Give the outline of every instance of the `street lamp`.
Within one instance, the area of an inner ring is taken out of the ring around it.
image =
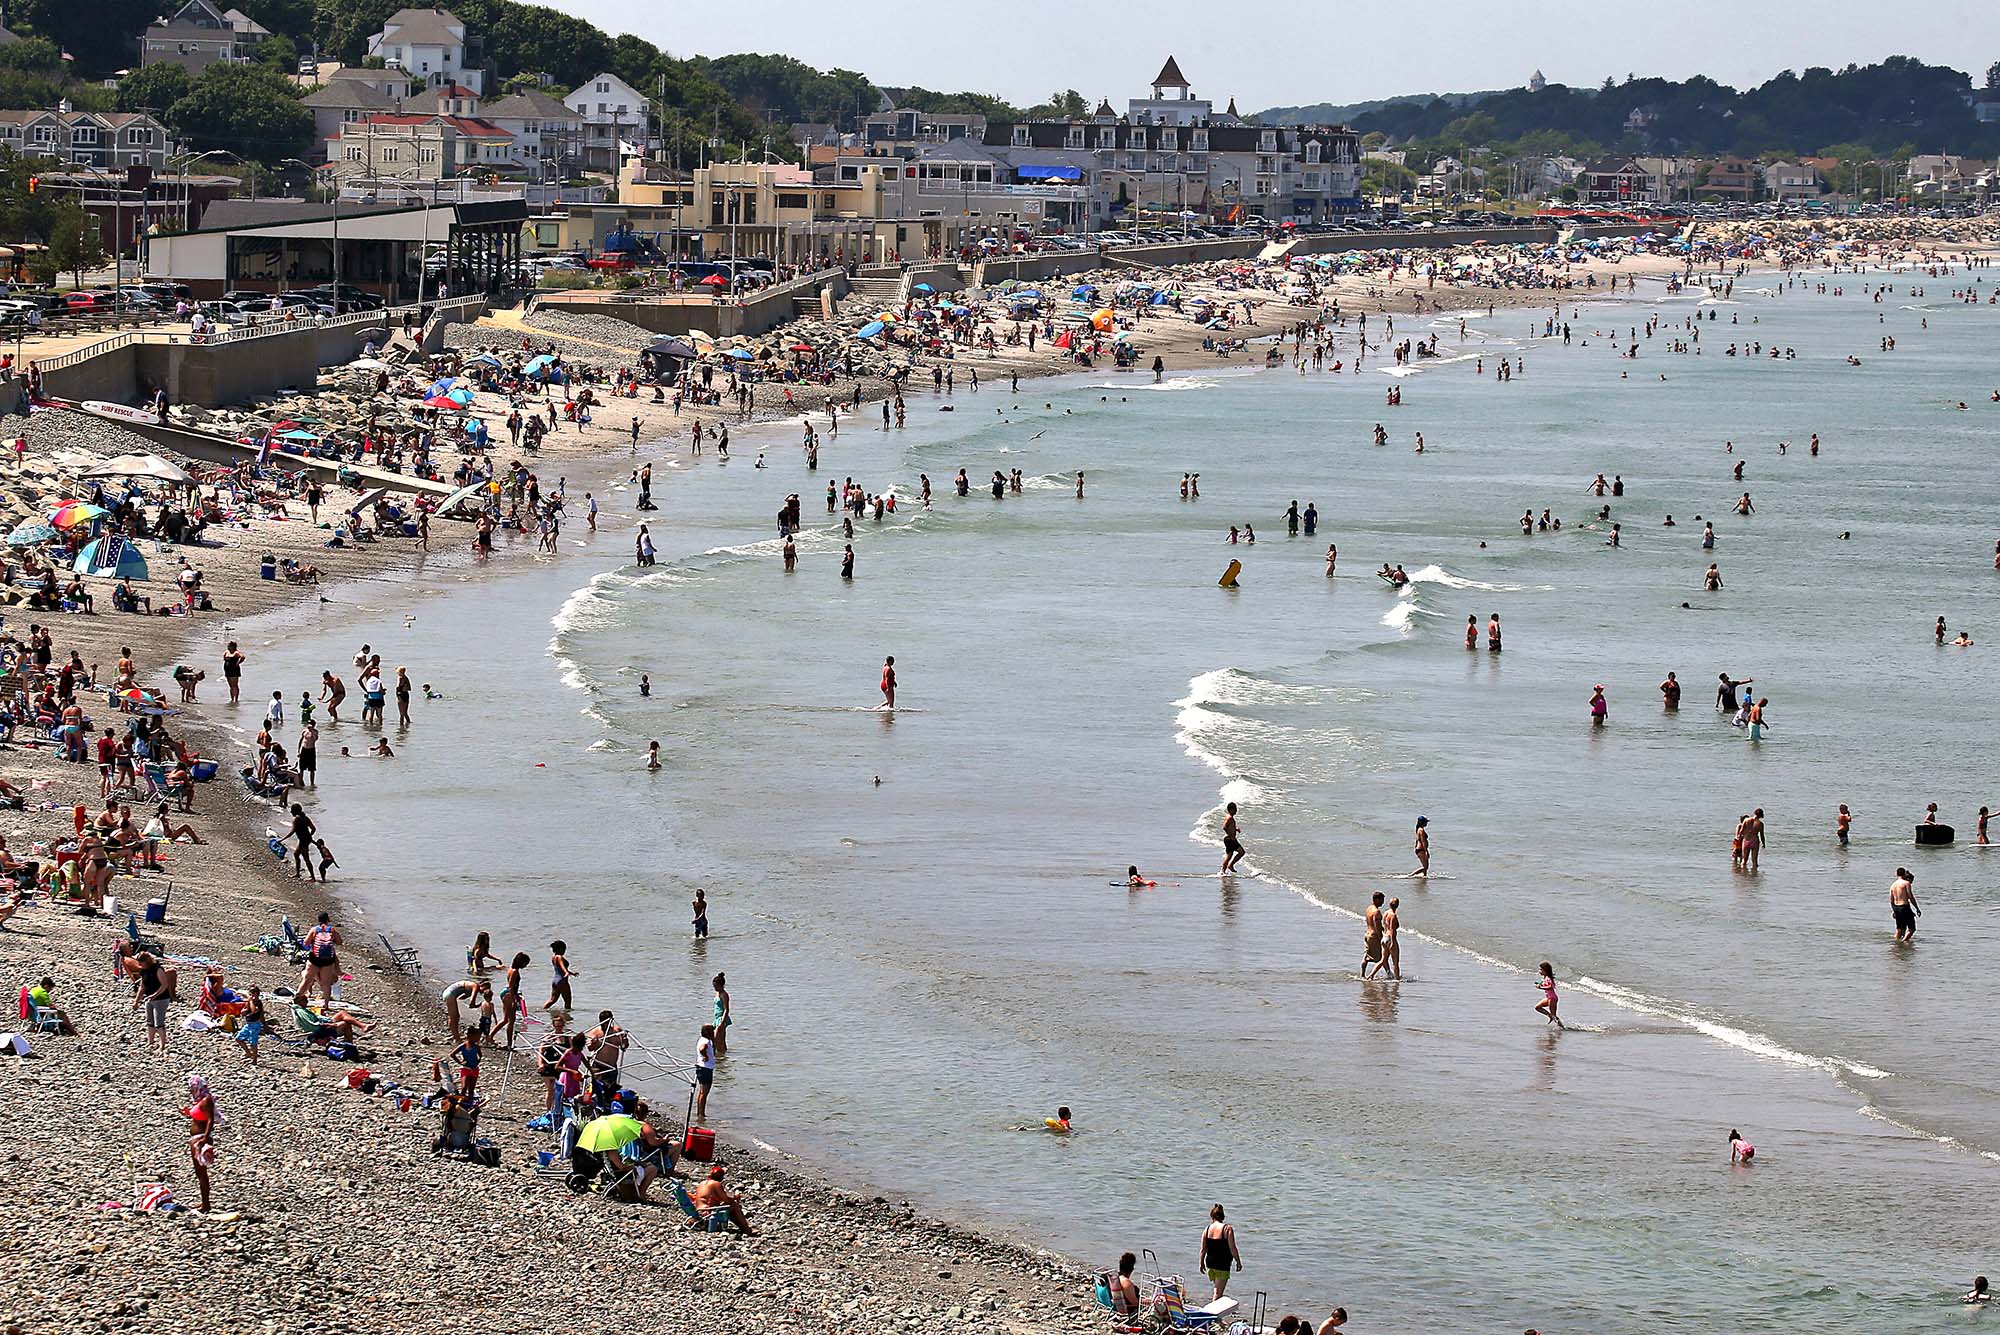
[[[342,271],[339,232],[339,202],[341,189],[338,175],[335,171],[332,175],[332,278],[335,312],[339,313],[342,296],[341,287]],[[278,165],[298,165],[316,178],[319,168],[296,157],[283,159]]]
[[[211,157],[227,157],[239,162],[244,161],[230,150],[212,149],[190,156],[182,156],[179,175],[182,188],[182,230],[191,230],[191,188],[188,169],[195,163]],[[254,191],[254,169],[252,179]]]
[[[122,221],[122,205],[124,190],[115,178],[95,166],[79,162],[72,165],[76,168],[107,183],[113,191],[114,215],[114,254],[113,305],[114,315],[122,315],[125,299],[122,289],[122,259],[124,240]],[[79,190],[80,202],[84,192]]]

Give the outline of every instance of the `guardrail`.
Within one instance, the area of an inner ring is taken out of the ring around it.
[[[350,312],[344,315],[291,320],[280,318],[199,334],[153,330],[130,330],[53,357],[33,359],[44,373],[57,371],[136,343],[212,346],[295,333],[399,325],[403,314],[427,310],[434,317],[440,310],[461,312],[485,304],[485,296],[451,298],[441,302],[410,304]]]

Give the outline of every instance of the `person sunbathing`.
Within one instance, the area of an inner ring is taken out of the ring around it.
[[[370,1034],[376,1026],[365,1022],[342,1008],[327,1012],[316,1011],[306,1004],[295,999],[293,1003],[295,1016],[300,1026],[314,1037],[338,1037],[344,1042],[353,1042],[357,1036]]]
[[[710,1168],[708,1175],[695,1188],[691,1195],[695,1205],[705,1215],[717,1209],[726,1209],[729,1221],[744,1234],[754,1236],[757,1232],[749,1223],[742,1207],[742,1196],[727,1192],[721,1180],[725,1170],[718,1165]]]

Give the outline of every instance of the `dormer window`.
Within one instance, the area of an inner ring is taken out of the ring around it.
[[[1080,149],[1084,147],[1084,128],[1079,125],[1069,126],[1066,135],[1066,147],[1073,149]]]
[[[1030,142],[1030,128],[1026,125],[1014,125],[1012,129],[1012,135],[1011,142],[1013,146],[1028,146]]]
[[[1275,152],[1277,148],[1277,136],[1275,130],[1267,129],[1261,132],[1259,142],[1259,151],[1267,153]]]
[[[1305,148],[1305,162],[1309,165],[1318,165],[1321,160],[1321,144],[1317,141],[1310,141]]]
[[[1197,128],[1191,131],[1191,151],[1197,153],[1204,153],[1208,151],[1209,146],[1207,129]]]
[[[1097,145],[1100,150],[1111,150],[1116,148],[1116,131],[1114,126],[1103,126],[1099,128]]]
[[[1158,146],[1161,150],[1170,151],[1176,150],[1178,146],[1178,132],[1174,129],[1165,129],[1160,132]]]

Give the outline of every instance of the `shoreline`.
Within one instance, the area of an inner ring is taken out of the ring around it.
[[[219,1204],[228,1212],[232,1176],[240,1184],[254,1166],[271,1168],[280,1188],[302,1172],[323,1188],[331,1172],[333,1189],[298,1188],[318,1209],[339,1210],[326,1198],[344,1193],[366,1204],[341,1218],[342,1233],[331,1245],[376,1246],[347,1229],[389,1234],[400,1228],[434,1243],[431,1255],[418,1256],[387,1241],[361,1258],[361,1264],[434,1266],[428,1281],[458,1299],[468,1265],[454,1250],[462,1245],[523,1250],[537,1243],[566,1260],[599,1246],[625,1254],[635,1245],[631,1225],[607,1217],[619,1208],[600,1201],[572,1201],[557,1184],[537,1182],[519,1169],[529,1136],[517,1127],[520,1086],[513,1087],[514,1103],[498,1106],[480,1130],[501,1140],[508,1154],[503,1168],[495,1170],[463,1165],[433,1167],[420,1148],[437,1125],[434,1114],[378,1116],[379,1104],[331,1087],[341,1068],[316,1059],[311,1080],[286,1075],[270,1046],[264,1055],[271,1082],[260,1089],[239,1069],[242,1060],[225,1038],[175,1034],[174,1061],[138,1072],[128,1062],[137,1040],[115,1038],[124,1013],[122,992],[105,997],[100,958],[109,935],[94,921],[56,917],[44,907],[26,911],[12,926],[46,933],[36,955],[22,956],[22,941],[0,935],[6,957],[19,973],[27,960],[60,947],[65,956],[56,998],[86,1029],[83,1041],[51,1038],[36,1043],[41,1059],[16,1066],[24,1086],[41,1086],[47,1098],[102,1076],[124,1097],[126,1083],[151,1084],[138,1104],[84,1109],[93,1119],[92,1152],[80,1161],[66,1145],[29,1136],[7,1176],[22,1200],[89,1226],[62,1234],[51,1248],[43,1237],[32,1247],[16,1246],[27,1258],[18,1312],[0,1312],[0,1319],[30,1330],[51,1329],[34,1309],[65,1311],[66,1329],[159,1329],[204,1317],[230,1328],[260,1320],[265,1329],[304,1329],[328,1319],[351,1320],[362,1303],[370,1304],[369,1320],[439,1330],[448,1318],[430,1315],[438,1303],[406,1296],[422,1282],[405,1273],[401,1285],[368,1293],[333,1279],[320,1293],[311,1290],[326,1277],[313,1256],[330,1242],[320,1229],[321,1215],[307,1215],[304,1236],[282,1217],[284,1193],[266,1192],[249,1206],[242,1220],[193,1220],[187,1233],[160,1234],[165,1222],[95,1209],[107,1198],[129,1199],[129,1191],[105,1188],[120,1175],[107,1167],[108,1147],[127,1144],[134,1124],[150,1127],[147,1142],[134,1153],[158,1174],[143,1179],[168,1181],[184,1192],[191,1188],[179,1120],[172,1116],[175,1075],[190,1044],[200,1044],[197,1068],[209,1070],[228,1121],[217,1171]],[[820,1248],[824,1255],[801,1258],[812,1281],[855,1262],[848,1245],[869,1255],[855,1267],[861,1275],[907,1287],[883,1298],[887,1305],[865,1313],[841,1310],[863,1292],[853,1288],[825,1292],[828,1306],[813,1314],[830,1323],[821,1327],[802,1317],[791,1289],[764,1289],[745,1265],[728,1274],[707,1274],[709,1239],[697,1235],[668,1262],[646,1264],[648,1274],[677,1263],[704,1285],[714,1279],[721,1287],[699,1293],[721,1301],[714,1318],[744,1328],[850,1328],[864,1321],[910,1325],[901,1309],[929,1303],[928,1317],[949,1316],[954,1306],[968,1319],[983,1314],[1016,1330],[1068,1328],[1093,1318],[1078,1262],[1028,1250],[1008,1240],[917,1215],[865,1191],[833,1184],[793,1156],[744,1149],[722,1136],[733,1171],[769,1178],[749,1199],[751,1216],[762,1228],[771,1217],[795,1220],[798,1231],[849,1230],[845,1240],[829,1236],[803,1244],[774,1228],[762,1240],[725,1249],[724,1258],[754,1255],[760,1271],[770,1269],[771,1253]],[[256,865],[269,856],[253,828],[271,809],[249,801],[226,776],[200,793],[198,818],[213,845],[206,851],[175,845],[175,861],[217,881],[208,887],[178,886],[163,935],[172,949],[203,948],[223,962],[249,961],[243,978],[270,986],[295,972],[265,956],[242,956],[236,949],[276,925],[277,912],[288,909],[303,923],[325,902],[340,923],[363,923],[359,909],[333,891],[328,902]],[[280,583],[265,591],[254,573],[254,558],[245,558],[241,570],[221,571],[212,586],[223,605],[263,603],[222,614],[203,625],[169,623],[156,638],[138,632],[153,625],[103,612],[94,618],[53,618],[65,635],[82,624],[85,661],[116,659],[115,645],[128,637],[140,662],[142,679],[156,680],[176,661],[192,662],[227,630],[255,624],[268,616],[304,615],[313,592]],[[352,931],[347,949],[369,963],[356,971],[351,994],[387,1024],[385,1048],[408,1068],[442,1052],[435,987],[457,975],[453,968],[430,974],[431,1002],[385,968],[380,951],[356,939],[368,933]],[[438,566],[398,548],[386,561],[363,561],[361,553],[343,553],[342,572],[317,592],[336,601],[379,580],[412,590],[434,568],[459,574],[469,564],[462,552],[438,551]],[[282,1324],[229,1305],[257,1293],[259,1271],[279,1266],[306,1283],[285,1315],[299,1324]],[[100,1311],[85,1306],[95,1300],[67,1270],[125,1264],[163,1276],[159,1284],[142,1281],[137,1293],[106,1297]],[[959,1288],[970,1265],[983,1277],[979,1287],[1025,1280],[1038,1290],[1028,1305],[1000,1310],[975,1302]],[[229,725],[211,714],[223,687],[218,673],[209,672],[202,715],[191,716],[190,731],[230,759]],[[525,1269],[511,1268],[497,1284],[489,1272],[478,1281],[514,1309],[545,1275],[545,1254]],[[610,478],[624,469],[617,444],[560,455],[561,464],[604,469]],[[86,767],[43,763],[32,772],[63,780],[47,791],[81,794],[88,788]],[[607,1279],[596,1290],[610,1314],[650,1296]],[[1595,292],[1523,293],[1536,299],[1511,304],[1540,308],[1551,297],[1583,301],[1628,300],[1626,293]],[[234,1136],[263,1135],[281,1139],[293,1133],[299,1137],[296,1154],[239,1144]],[[43,836],[65,809],[45,819],[32,809],[5,825],[11,842],[21,822]],[[525,1240],[478,1218],[496,1206],[514,1213],[502,1223],[527,1223]],[[225,1251],[224,1271],[197,1268],[197,1242]],[[899,1266],[895,1262],[912,1239],[935,1247],[934,1257]],[[524,567],[493,562],[462,576],[465,580],[505,576]],[[653,1308],[634,1305],[625,1319],[641,1329],[659,1328]],[[34,1210],[7,1219],[10,1235],[25,1240]],[[318,1127],[285,1126],[286,1114],[327,1114]],[[431,1202],[424,1192],[463,1208],[456,1214],[423,1213]],[[256,718],[258,691],[248,685],[243,709]],[[670,1209],[657,1224],[678,1234],[680,1220]],[[953,1289],[940,1291],[936,1271],[951,1268]],[[183,1005],[199,980],[182,971]],[[780,426],[793,418],[782,417],[744,424],[752,428]],[[536,1316],[545,1323],[564,1321],[552,1308]],[[112,887],[124,900],[132,883],[120,880]],[[555,456],[544,456],[537,469],[549,472]],[[179,1248],[161,1243],[161,1237],[187,1240]],[[253,551],[263,543],[244,541],[236,550]],[[656,450],[671,441],[648,439],[647,448]],[[393,1078],[411,1081],[409,1069],[398,1069]],[[253,661],[245,683],[259,679]],[[171,1303],[178,1303],[169,1316],[156,1314]],[[774,1315],[789,1303],[791,1319]],[[445,525],[440,534],[468,533]],[[619,515],[620,522],[637,523],[638,517]],[[1057,367],[1049,375],[1085,368]],[[207,917],[191,934],[189,922]],[[398,1123],[384,1134],[383,1120]],[[506,1198],[518,1186],[519,1202]],[[500,555],[519,555],[511,546]],[[1191,365],[1212,364],[1199,357]]]

